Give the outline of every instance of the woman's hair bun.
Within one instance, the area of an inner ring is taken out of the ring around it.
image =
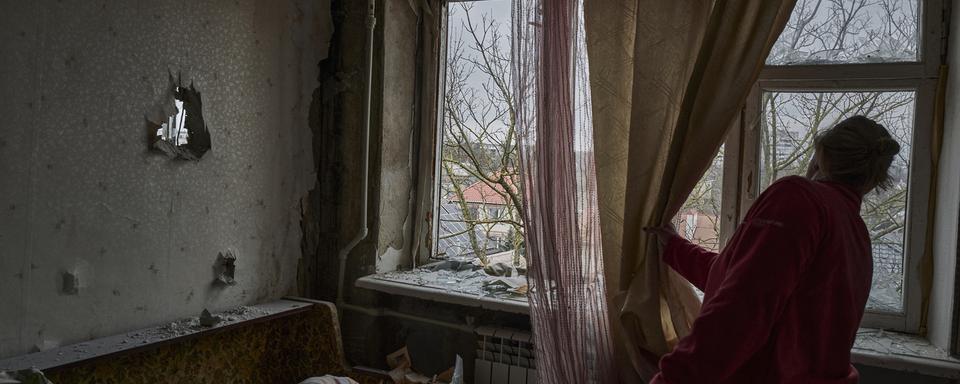
[[[893,182],[890,170],[894,157],[902,148],[884,126],[865,116],[859,115],[843,120],[832,127],[820,133],[815,140],[815,147],[820,157],[819,164],[821,172],[832,180],[842,182],[857,188],[889,187]]]
[[[877,154],[881,156],[887,157],[891,157],[895,155],[900,152],[900,147],[899,143],[895,140],[889,137],[879,137],[877,141],[875,149]]]

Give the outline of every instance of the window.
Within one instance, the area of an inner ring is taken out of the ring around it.
[[[799,0],[785,29],[775,44],[767,60],[767,65],[792,65],[805,64],[810,65],[867,63],[920,62],[919,50],[920,0]]]
[[[873,287],[867,309],[894,313],[903,311],[903,271],[906,209],[916,93],[912,91],[858,91],[854,92],[764,92],[761,97],[764,117],[760,134],[760,187],[764,188],[780,177],[791,175],[803,175],[812,152],[812,140],[819,131],[831,127],[845,117],[860,114],[865,115],[884,125],[901,145],[901,150],[891,166],[892,186],[885,190],[878,190],[865,196],[861,212],[871,237],[874,265]]]
[[[934,95],[941,55],[941,19],[943,2],[939,0],[798,0],[790,20],[772,49],[759,80],[747,101],[745,116],[727,138],[727,161],[723,173],[734,177],[723,178],[724,191],[722,211],[732,217],[742,217],[762,190],[781,177],[803,173],[811,155],[814,135],[857,113],[873,118],[885,126],[903,147],[892,167],[894,182],[890,189],[872,192],[865,197],[861,212],[871,235],[874,260],[874,281],[863,325],[913,332],[918,331],[920,314],[919,260],[922,254],[926,227],[928,191],[931,185],[929,165]]]
[[[678,229],[678,233],[688,240],[707,249],[714,251],[719,251],[722,245],[721,230],[721,212],[724,150],[722,146],[717,155],[704,175],[695,187],[674,219],[674,226]]]
[[[355,282],[358,287],[424,299],[514,313],[528,313],[526,269],[523,247],[522,198],[519,188],[519,149],[513,116],[515,107],[512,79],[512,0],[442,1],[438,9],[443,33],[438,51],[441,68],[438,78],[437,141],[425,138],[435,145],[433,163],[436,180],[432,209],[421,210],[422,224],[431,226],[423,244],[430,244],[433,248],[427,252],[418,252],[412,270],[399,269],[362,277]]]
[[[448,7],[445,83],[442,102],[440,164],[437,235],[435,258],[475,262],[485,265],[501,262],[515,267],[526,268],[522,255],[523,228],[521,216],[521,197],[516,183],[519,179],[518,148],[515,132],[513,93],[511,82],[511,0],[484,1],[451,3]]]

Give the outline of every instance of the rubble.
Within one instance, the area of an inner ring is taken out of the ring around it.
[[[378,274],[377,279],[437,289],[443,291],[492,298],[525,300],[527,289],[526,275],[520,273],[519,269],[513,267],[506,263],[499,262],[483,268],[471,261],[455,260],[446,260],[409,271],[397,271]]]
[[[515,270],[512,266],[502,262],[495,263],[491,263],[483,268],[484,272],[492,276],[505,276],[509,277],[515,275]]]
[[[221,317],[217,315],[213,315],[205,308],[201,313],[199,320],[199,325],[206,327],[210,327],[214,326],[222,321]]]
[[[462,358],[458,355],[456,358],[455,366],[439,374],[430,377],[417,372],[412,367],[412,362],[406,346],[386,356],[386,360],[388,365],[391,369],[388,373],[394,384],[462,384],[463,369]]]

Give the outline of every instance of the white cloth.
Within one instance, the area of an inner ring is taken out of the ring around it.
[[[351,378],[345,377],[339,377],[328,375],[321,377],[312,377],[305,380],[298,384],[359,384]]]

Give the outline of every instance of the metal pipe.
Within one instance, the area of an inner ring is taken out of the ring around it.
[[[343,296],[347,259],[350,253],[368,234],[367,216],[368,210],[369,149],[369,144],[371,112],[373,77],[373,65],[374,31],[376,22],[375,11],[375,0],[368,0],[367,27],[368,37],[367,46],[367,62],[363,133],[362,140],[363,144],[362,157],[362,176],[361,189],[360,232],[338,253],[339,264],[337,298],[336,303],[338,307],[344,304]]]
[[[346,271],[346,262],[351,251],[363,240],[368,236],[367,214],[368,209],[369,155],[369,144],[371,113],[373,77],[373,66],[374,34],[376,21],[375,12],[375,0],[368,0],[367,28],[368,32],[367,49],[366,90],[365,88],[362,163],[362,169],[360,223],[360,231],[346,246],[341,249],[338,255],[339,264],[336,306],[340,315],[346,310],[361,312],[370,316],[379,317],[383,316],[421,322],[471,333],[475,331],[473,326],[454,323],[417,316],[382,308],[373,308],[346,303],[343,295]]]

